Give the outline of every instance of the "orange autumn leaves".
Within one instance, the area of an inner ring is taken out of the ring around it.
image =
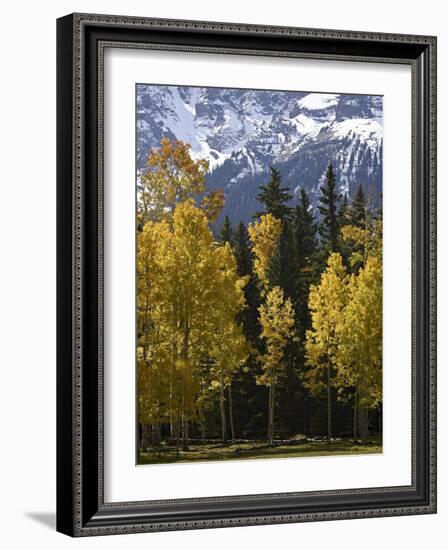
[[[210,222],[216,220],[224,204],[224,192],[220,189],[206,194],[205,176],[210,165],[207,160],[193,160],[190,154],[190,146],[182,141],[171,141],[167,138],[162,138],[160,149],[152,149],[148,155],[147,164],[140,179],[141,185],[139,196],[139,212],[145,221],[149,219],[158,220],[168,217],[173,213],[177,203],[183,202],[190,197],[205,194],[202,199],[201,206]]]

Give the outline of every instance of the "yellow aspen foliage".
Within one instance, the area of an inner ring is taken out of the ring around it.
[[[168,399],[168,374],[167,367],[170,357],[170,351],[167,342],[168,334],[164,325],[161,321],[163,317],[163,312],[161,308],[161,300],[164,290],[158,282],[161,274],[160,267],[160,260],[164,253],[160,243],[166,242],[169,237],[169,227],[165,222],[157,223],[150,222],[145,226],[143,231],[138,234],[137,259],[137,340],[138,394],[138,410],[140,422],[155,424],[167,420],[164,407]]]
[[[241,364],[247,357],[246,345],[241,325],[236,323],[237,314],[245,307],[244,289],[249,277],[238,277],[236,263],[230,244],[227,242],[216,248],[216,257],[218,264],[218,272],[216,282],[216,289],[217,293],[213,301],[215,305],[214,310],[209,312],[208,320],[214,328],[211,332],[212,338],[210,349],[210,357],[215,360],[216,370],[219,374],[220,383],[224,382],[224,387],[228,386],[231,381],[231,375],[238,370]]]
[[[285,299],[283,291],[280,287],[276,286],[267,293],[266,302],[259,307],[260,323],[262,328],[261,337],[266,341],[266,353],[259,356],[262,366],[262,373],[257,379],[257,383],[261,385],[270,386],[276,384],[284,370],[285,366],[283,361],[285,349],[293,336],[294,316],[292,304],[289,298]]]
[[[366,228],[362,228],[354,225],[346,225],[341,228],[341,234],[344,241],[351,243],[354,247],[350,255],[350,262],[352,266],[359,265],[364,265],[368,256],[382,257],[382,224],[381,220],[372,220]]]
[[[149,152],[146,165],[140,178],[138,204],[140,213],[146,222],[147,219],[159,220],[164,217],[170,217],[177,203],[198,194],[205,192],[205,176],[210,165],[207,160],[193,160],[190,154],[190,145],[178,140],[172,141],[167,138],[162,138],[160,149],[153,149]]]
[[[268,274],[270,262],[274,252],[277,241],[281,232],[282,222],[270,214],[266,214],[261,216],[258,222],[249,225],[248,230],[252,245],[255,257],[254,262],[254,269],[260,281],[264,293],[266,293],[268,288]]]
[[[273,444],[274,434],[274,422],[275,394],[276,386],[285,369],[284,355],[287,345],[292,340],[294,333],[294,312],[290,298],[285,299],[283,291],[280,287],[274,286],[267,294],[265,303],[259,307],[260,321],[262,329],[261,336],[266,344],[266,351],[259,356],[262,372],[256,379],[256,384],[268,387],[268,425],[267,438],[269,446]]]
[[[212,362],[207,376],[208,382],[205,387],[206,393],[219,396],[219,401],[221,417],[222,435],[222,440],[227,442],[227,423],[225,406],[227,401],[226,396],[226,389],[231,387],[233,379],[248,356],[248,352],[247,347],[241,326],[232,319],[226,322],[224,318],[216,327],[215,337],[210,351],[210,355]]]
[[[312,328],[307,331],[305,344],[306,358],[308,368],[304,376],[304,386],[314,395],[319,396],[329,387],[328,370],[335,368],[339,334],[338,326],[341,321],[341,317],[348,298],[348,278],[339,253],[332,253],[328,259],[327,267],[321,277],[320,284],[310,286],[309,303]]]
[[[209,193],[202,198],[201,203],[201,207],[205,212],[209,221],[213,222],[217,220],[225,203],[225,198],[223,189],[219,189]]]
[[[218,394],[219,398],[221,415],[223,441],[227,439],[225,404],[225,389],[230,387],[233,378],[249,354],[241,325],[236,322],[237,315],[245,307],[245,302],[243,289],[249,277],[238,277],[236,261],[229,243],[227,242],[222,245],[216,247],[215,256],[217,263],[217,270],[215,282],[216,295],[210,298],[211,309],[208,314],[209,331],[210,339],[208,343],[208,356],[211,361],[209,370],[205,375],[205,395]]]
[[[214,241],[206,211],[195,206],[192,198],[176,204],[171,221],[148,221],[138,236],[137,282],[138,356],[138,402],[141,422],[167,422],[184,425],[196,417],[203,381],[201,370],[205,358],[214,355],[227,380],[245,357],[241,328],[236,324],[236,317],[244,305],[244,287],[247,278],[238,277],[235,259],[229,245],[218,246]]]
[[[349,285],[349,299],[345,308],[338,327],[339,345],[336,356],[337,368],[337,384],[342,394],[346,388],[355,388],[357,395],[357,407],[362,408],[372,408],[381,403],[382,399],[382,267],[380,259],[374,256],[368,256],[365,267],[361,268],[357,276],[352,276]]]
[[[142,231],[137,233],[137,310],[140,316],[138,329],[143,333],[148,328],[155,311],[155,307],[162,297],[164,290],[160,285],[154,283],[160,279],[160,261],[166,253],[166,247],[170,240],[170,228],[166,222],[148,222]]]

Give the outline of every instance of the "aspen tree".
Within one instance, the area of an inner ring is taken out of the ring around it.
[[[338,328],[344,308],[347,302],[347,275],[339,253],[334,253],[329,256],[326,269],[322,275],[319,285],[311,285],[309,296],[309,307],[311,314],[311,329],[306,332],[306,357],[308,368],[304,376],[305,387],[314,395],[318,396],[325,393],[327,398],[327,440],[331,442],[332,432],[332,390],[335,386],[335,374],[339,332]]]
[[[259,307],[260,319],[262,330],[261,337],[266,341],[266,352],[260,355],[259,359],[261,363],[262,373],[257,378],[257,384],[262,385],[267,387],[269,391],[268,410],[268,435],[267,437],[269,445],[273,445],[274,428],[275,390],[278,382],[284,372],[285,368],[284,356],[286,347],[293,337],[294,315],[292,304],[289,298],[285,299],[283,291],[280,287],[275,286],[267,294],[265,303]]]

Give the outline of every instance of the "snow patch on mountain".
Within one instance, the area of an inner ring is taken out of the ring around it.
[[[328,109],[328,108],[336,106],[338,103],[339,94],[310,93],[298,101],[298,106],[309,111],[320,110]]]
[[[377,148],[383,137],[383,126],[377,119],[355,118],[352,119],[347,119],[339,122],[335,121],[329,129],[330,133],[335,137],[342,139],[350,137],[354,139],[359,138],[368,145],[373,148]]]

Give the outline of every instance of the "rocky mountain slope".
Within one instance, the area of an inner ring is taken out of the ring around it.
[[[176,138],[190,143],[192,155],[196,158],[206,158],[210,162],[209,188],[224,188],[226,196],[225,213],[229,214],[233,222],[248,221],[259,207],[256,198],[259,185],[267,181],[269,166],[273,165],[280,170],[283,182],[296,195],[301,186],[305,187],[315,205],[328,162],[334,165],[340,191],[352,196],[358,184],[362,183],[374,204],[379,204],[382,187],[382,161],[383,139],[382,96],[375,96],[214,88],[150,85],[137,85],[137,168],[144,166],[148,149],[158,146],[162,137]]]

